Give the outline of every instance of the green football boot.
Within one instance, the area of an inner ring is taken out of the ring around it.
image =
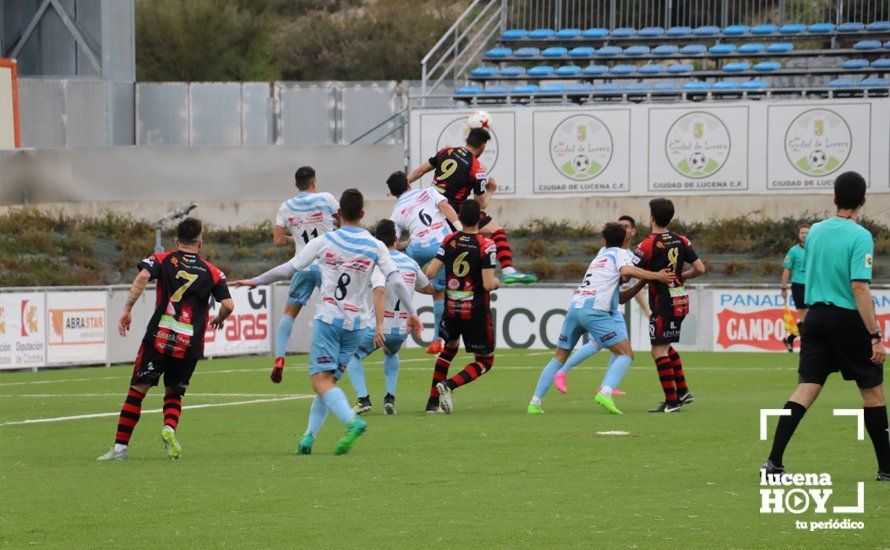
[[[531,402],[528,406],[527,411],[528,414],[544,414],[544,412],[540,406],[532,403]]]
[[[618,409],[614,402],[612,398],[608,397],[601,393],[597,393],[595,397],[595,402],[612,414],[616,414],[620,415],[624,413]]]
[[[166,425],[162,430],[161,436],[169,459],[176,460],[180,458],[182,454],[182,448],[175,436],[175,431]]]
[[[315,440],[314,436],[310,433],[305,433],[301,438],[299,442],[296,454],[307,455],[311,454],[313,445]]]
[[[505,285],[522,284],[531,284],[537,282],[537,277],[532,274],[525,274],[517,271],[510,274],[502,274],[501,280]]]
[[[346,433],[339,440],[335,448],[335,455],[341,455],[347,453],[352,447],[356,439],[366,431],[367,427],[367,423],[363,420],[359,418],[354,418],[346,425]]]

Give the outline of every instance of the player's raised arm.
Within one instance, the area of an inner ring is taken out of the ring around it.
[[[307,267],[316,259],[318,252],[322,244],[322,239],[313,239],[292,259],[262,274],[251,279],[238,280],[233,282],[233,286],[238,287],[246,286],[253,287],[271,283],[292,278],[295,273]]]
[[[413,170],[408,176],[408,180],[409,184],[414,182],[420,179],[427,173],[434,169],[433,165],[428,161],[426,161],[418,167]]]

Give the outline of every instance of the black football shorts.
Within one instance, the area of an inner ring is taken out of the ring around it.
[[[162,375],[164,379],[164,386],[172,389],[181,394],[185,394],[198,360],[197,358],[175,358],[160,353],[154,347],[142,344],[136,359],[130,385],[147,384],[157,386]]]
[[[812,383],[824,385],[827,378],[832,372],[840,372],[845,380],[855,381],[858,387],[864,389],[875,387],[883,383],[883,366],[872,363],[871,338],[858,312],[825,304],[813,304],[808,312],[805,321],[806,329],[801,341],[799,365],[799,383]]]

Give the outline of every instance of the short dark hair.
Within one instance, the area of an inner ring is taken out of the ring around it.
[[[867,185],[863,177],[857,172],[848,171],[839,175],[836,179],[834,185],[834,194],[837,207],[841,209],[857,209],[863,205],[865,201],[866,189]]]
[[[188,245],[196,243],[200,238],[202,233],[202,223],[200,219],[188,217],[179,222],[177,229],[177,238],[181,244],[185,244]]]
[[[797,233],[798,233],[803,229],[809,229],[811,226],[811,224],[807,223],[803,223],[797,226]]]
[[[305,191],[309,189],[316,178],[316,172],[312,167],[304,166],[297,169],[295,173],[295,183],[298,189]]]
[[[481,218],[481,208],[479,202],[474,199],[469,199],[464,201],[460,208],[458,216],[460,221],[463,226],[476,226],[479,222]]]
[[[340,199],[340,213],[342,220],[349,222],[356,222],[360,220],[364,205],[363,195],[358,189],[350,188],[343,192]]]
[[[392,247],[395,243],[396,239],[396,230],[395,223],[390,219],[382,219],[377,223],[375,230],[375,237],[388,247]]]
[[[675,211],[672,201],[666,198],[656,198],[649,201],[650,212],[656,224],[660,227],[665,227],[670,223],[674,216]]]
[[[628,215],[623,215],[618,218],[619,223],[621,221],[625,221],[629,222],[632,228],[636,228],[636,223],[633,217],[632,217]]]
[[[620,247],[623,245],[626,235],[626,230],[623,226],[616,222],[610,222],[605,224],[602,230],[602,235],[607,247]]]
[[[466,139],[466,145],[475,148],[479,148],[488,142],[491,138],[490,132],[483,128],[474,128],[470,130]]]
[[[386,183],[392,195],[398,197],[405,193],[408,188],[408,180],[406,175],[403,171],[398,171],[393,173],[387,178]]]

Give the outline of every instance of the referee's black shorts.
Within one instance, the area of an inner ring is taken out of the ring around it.
[[[793,302],[796,309],[806,309],[805,301],[805,285],[801,283],[791,283],[791,293]]]
[[[823,385],[829,374],[839,371],[845,380],[854,380],[859,388],[865,389],[879,386],[883,381],[883,366],[872,363],[871,359],[872,353],[871,338],[858,312],[830,305],[819,303],[811,305],[806,318],[806,332],[802,337],[799,365],[799,383],[813,383]]]

